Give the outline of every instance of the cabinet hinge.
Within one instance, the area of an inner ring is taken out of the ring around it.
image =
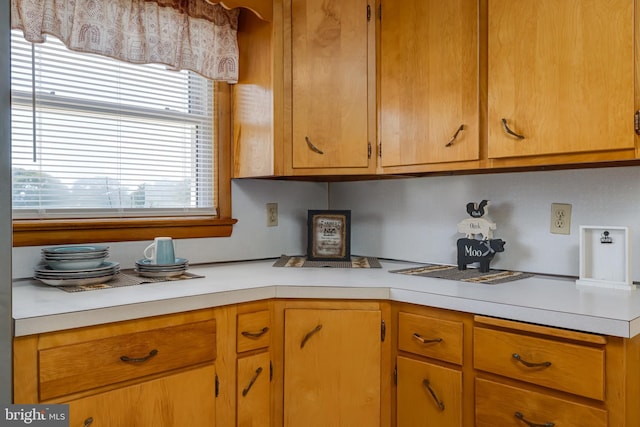
[[[215,374],[215,382],[214,380],[215,388],[214,386],[215,392],[214,392],[216,399],[219,395],[219,388],[220,384],[219,382],[219,378],[217,374]]]
[[[640,110],[639,110],[635,112],[634,119],[634,123],[635,131],[637,135],[640,135]]]
[[[273,365],[271,360],[270,363],[270,374],[269,381],[272,382],[273,378]]]
[[[382,157],[382,143],[380,142],[378,146],[378,155],[381,160]]]
[[[371,6],[369,5],[367,5],[367,20],[368,22],[371,21]]]
[[[372,146],[370,142],[368,142],[367,152],[368,156],[368,159],[371,159],[372,150]]]
[[[393,375],[394,386],[398,384],[398,372],[397,363],[394,368]]]
[[[384,320],[382,320],[381,323],[381,341],[384,342],[386,337],[386,324]]]
[[[382,4],[381,2],[378,6],[378,19],[380,19],[381,21],[382,15]]]

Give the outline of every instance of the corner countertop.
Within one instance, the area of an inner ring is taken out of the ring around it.
[[[390,273],[389,271],[421,265],[417,263],[381,260],[382,268],[363,269],[355,268],[295,268],[273,267],[274,259],[231,262],[191,266],[189,271],[205,277],[180,281],[155,283],[71,293],[28,279],[14,281],[12,307],[15,336],[21,336],[191,310],[273,298],[342,299],[368,299],[404,302],[614,336],[632,337],[640,333],[640,291],[613,290],[597,288],[579,289],[571,279],[537,276],[497,285],[475,284],[449,280]]]

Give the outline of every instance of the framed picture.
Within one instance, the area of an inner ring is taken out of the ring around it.
[[[350,230],[351,210],[308,210],[308,238],[307,259],[311,260],[328,261],[349,261],[351,258],[350,247]]]
[[[629,228],[614,226],[580,226],[580,276],[576,282],[580,286],[596,286],[600,287],[631,290],[637,287],[632,283],[631,274]]]

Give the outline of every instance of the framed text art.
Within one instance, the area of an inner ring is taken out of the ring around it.
[[[351,259],[350,246],[350,230],[351,210],[308,210],[308,238],[307,259],[312,260],[328,261],[332,260],[339,261],[347,261]]]

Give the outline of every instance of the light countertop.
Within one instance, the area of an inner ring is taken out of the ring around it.
[[[13,301],[14,335],[19,336],[225,305],[274,298],[372,299],[405,302],[570,329],[623,337],[632,337],[640,333],[640,290],[577,289],[574,280],[537,276],[497,285],[475,284],[449,280],[389,273],[390,270],[409,268],[420,264],[381,260],[383,268],[362,269],[356,268],[296,268],[272,267],[275,259],[190,266],[189,271],[205,277],[180,281],[155,283],[70,293],[32,280],[16,280],[13,285]]]

